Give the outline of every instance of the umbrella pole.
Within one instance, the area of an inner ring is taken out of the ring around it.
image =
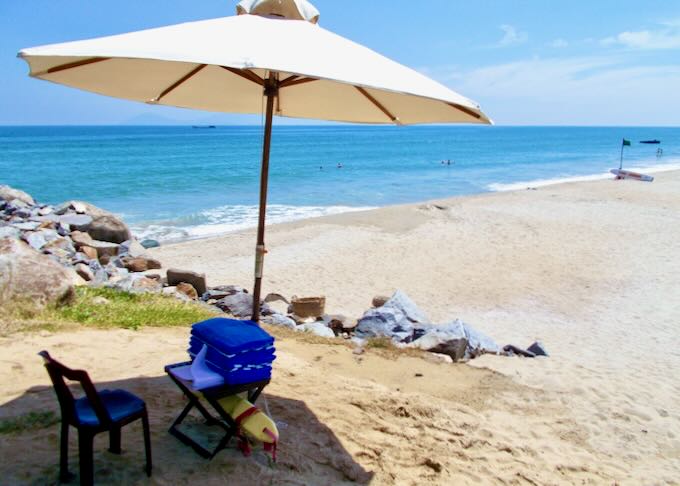
[[[267,200],[268,182],[269,164],[274,103],[275,99],[278,95],[279,87],[278,81],[272,73],[265,81],[264,94],[266,97],[266,114],[260,183],[260,189],[259,212],[256,249],[255,266],[255,277],[253,295],[253,301],[252,320],[258,323],[260,314],[260,304],[261,286],[263,274],[264,257],[266,253],[264,238]]]

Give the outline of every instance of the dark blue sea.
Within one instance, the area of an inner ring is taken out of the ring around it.
[[[354,210],[461,195],[542,185],[569,180],[605,178],[609,169],[618,167],[622,137],[633,142],[624,152],[624,166],[652,173],[680,167],[680,128],[582,127],[481,127],[460,126],[394,127],[350,126],[274,126],[269,189],[269,223]],[[165,241],[210,236],[256,225],[262,134],[261,127],[218,127],[214,128],[130,126],[52,127],[0,127],[0,182],[26,190],[41,202],[58,203],[68,199],[82,199],[121,215],[140,237],[151,237]],[[660,145],[639,144],[646,139],[659,139]]]

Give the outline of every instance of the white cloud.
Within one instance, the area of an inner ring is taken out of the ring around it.
[[[644,49],[648,50],[661,49],[680,49],[680,22],[676,21],[663,23],[664,27],[656,30],[625,31],[618,34],[601,40],[601,44],[607,46],[622,46],[633,49]]]
[[[569,43],[565,40],[561,38],[559,38],[554,40],[548,44],[549,47],[558,48],[565,48],[569,46]]]
[[[431,72],[458,91],[480,103],[489,116],[501,123],[526,124],[567,124],[620,125],[624,124],[677,125],[677,114],[680,110],[680,97],[674,96],[671,90],[680,84],[680,66],[670,64],[651,66],[630,66],[629,59],[609,56],[605,57],[552,58],[546,59],[536,58],[457,71],[435,70]]]
[[[518,31],[514,26],[506,24],[500,25],[500,28],[504,34],[500,41],[498,42],[497,47],[504,47],[521,44],[525,43],[528,39],[528,34],[522,31]]]

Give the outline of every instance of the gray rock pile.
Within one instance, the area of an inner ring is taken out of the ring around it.
[[[22,191],[6,186],[0,186],[0,240],[4,249],[3,294],[5,299],[20,297],[37,301],[53,300],[47,287],[61,289],[60,285],[55,285],[54,277],[58,274],[71,282],[71,295],[73,282],[115,286],[126,290],[145,289],[160,287],[160,282],[149,278],[142,273],[148,270],[161,268],[160,262],[147,256],[144,247],[134,239],[128,227],[116,216],[100,208],[81,201],[68,201],[56,206],[38,203],[29,195]],[[20,267],[22,279],[31,278],[36,280],[33,290],[37,290],[37,281],[44,275],[52,275],[53,280],[45,283],[42,296],[28,289],[27,283],[17,280]]]

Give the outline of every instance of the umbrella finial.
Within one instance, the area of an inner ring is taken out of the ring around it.
[[[308,21],[314,24],[318,23],[320,12],[307,0],[241,0],[236,7],[237,13],[239,15],[247,14]]]

